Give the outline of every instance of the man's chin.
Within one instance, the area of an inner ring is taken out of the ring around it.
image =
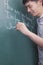
[[[38,16],[36,14],[32,14],[34,16]]]
[[[32,16],[37,16],[37,14],[32,14],[31,12]]]

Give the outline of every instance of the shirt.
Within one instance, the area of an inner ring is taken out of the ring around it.
[[[41,17],[40,15],[40,19],[39,17],[37,21],[38,26],[37,31],[38,36],[39,36],[43,38],[43,14]],[[42,49],[39,45],[38,47],[38,51],[39,57],[39,65],[40,63],[43,64],[43,47]]]

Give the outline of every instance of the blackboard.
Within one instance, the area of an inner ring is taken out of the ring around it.
[[[23,4],[22,5],[22,0],[0,0],[0,65],[37,65],[37,48],[33,41],[31,40],[27,37],[15,29],[16,25],[16,24],[18,21],[22,22],[26,23],[25,24],[30,30],[31,31],[35,33],[36,33],[36,21],[32,15],[26,11],[26,10]]]

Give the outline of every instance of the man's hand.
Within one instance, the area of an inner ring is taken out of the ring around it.
[[[19,21],[16,25],[16,29],[23,33],[23,34],[27,35],[29,30],[28,29],[24,23],[20,22]]]

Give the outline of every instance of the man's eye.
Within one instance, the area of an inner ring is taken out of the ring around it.
[[[27,5],[26,8],[27,10],[27,8],[31,8],[33,6]]]
[[[30,8],[31,8],[31,6],[27,6]]]
[[[29,8],[33,7],[29,5],[28,5]]]

